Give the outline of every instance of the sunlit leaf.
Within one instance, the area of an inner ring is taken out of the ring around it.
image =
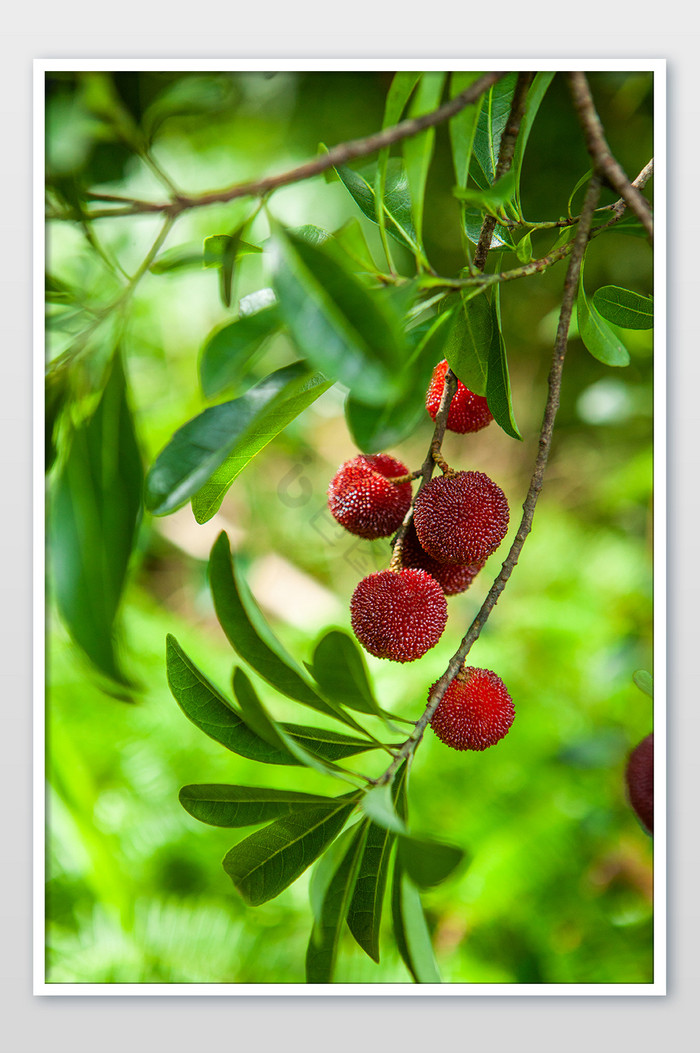
[[[592,298],[592,304],[603,318],[621,328],[635,330],[647,330],[653,328],[654,318],[652,297],[639,294],[630,290],[610,285],[597,289]]]
[[[256,825],[313,808],[317,809],[325,807],[335,811],[336,805],[335,799],[296,791],[225,784],[194,784],[182,787],[179,793],[179,800],[185,810],[195,818],[204,823],[215,826],[233,828]]]
[[[583,262],[581,267],[577,300],[577,316],[579,335],[585,346],[591,355],[608,366],[623,367],[630,363],[630,355],[615,332],[609,326],[592,301],[588,299],[585,292]]]
[[[216,330],[208,337],[203,347],[200,362],[200,376],[203,393],[208,398],[214,397],[227,387],[240,383],[248,366],[266,340],[281,327],[282,321],[277,305],[273,304],[255,313],[244,315]]]
[[[366,841],[369,824],[363,823],[356,827],[348,841],[348,845],[335,871],[328,882],[320,907],[318,920],[314,924],[306,953],[306,983],[330,983],[333,979],[339,944],[360,868]]]
[[[400,955],[416,983],[441,983],[419,892],[404,872],[397,857],[395,864],[392,892],[392,914],[395,936]]]
[[[309,371],[303,363],[297,362],[274,371],[239,398],[209,408],[179,429],[151,467],[146,478],[145,496],[147,509],[154,515],[167,515],[196,495],[192,509],[198,522],[205,522],[217,511],[226,492],[235,478],[270,441],[331,385],[321,373]]]

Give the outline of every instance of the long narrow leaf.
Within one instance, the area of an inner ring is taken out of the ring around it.
[[[306,954],[306,979],[308,983],[332,983],[340,940],[355,887],[366,842],[369,824],[363,823],[357,827],[349,841],[349,845],[327,887],[320,910],[320,917],[313,927]]]

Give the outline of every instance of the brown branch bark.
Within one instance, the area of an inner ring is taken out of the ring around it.
[[[629,180],[622,167],[612,154],[606,140],[601,122],[596,110],[588,82],[584,72],[573,71],[568,74],[569,85],[574,106],[585,137],[587,149],[601,177],[614,188],[643,224],[653,244],[653,219],[648,201]]]
[[[236,184],[220,190],[198,195],[178,195],[168,202],[150,202],[131,199],[121,208],[109,209],[97,209],[89,213],[89,219],[135,215],[145,213],[161,212],[176,216],[185,210],[220,203],[225,203],[241,197],[262,197],[280,187],[305,180],[339,164],[370,154],[446,121],[475,101],[503,76],[506,72],[488,72],[452,99],[429,113],[405,120],[362,139],[348,141],[331,148],[327,154],[310,160],[288,171],[250,182]],[[71,214],[54,216],[49,218],[74,218]]]
[[[501,138],[498,160],[495,175],[495,181],[502,177],[510,168],[521,123],[524,112],[529,88],[534,76],[534,72],[521,72],[518,76],[508,119]],[[480,271],[484,270],[493,235],[497,221],[495,216],[485,216],[474,257],[474,267]]]
[[[428,704],[411,735],[398,750],[391,764],[383,774],[372,782],[376,785],[388,784],[403,761],[414,753],[447,688],[462,667],[466,657],[487,621],[516,565],[526,539],[531,529],[536,505],[542,486],[551,447],[554,424],[559,404],[563,366],[566,353],[570,321],[578,285],[581,264],[589,237],[593,213],[599,197],[601,186],[600,177],[594,174],[589,185],[568,267],[548,383],[548,393],[540,434],[538,452],[533,473],[523,507],[523,513],[516,536],[501,569],[479,611],[432,693]],[[440,410],[446,401],[444,395]]]

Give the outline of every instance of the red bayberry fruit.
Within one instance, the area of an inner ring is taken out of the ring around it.
[[[503,491],[483,472],[461,471],[454,474],[432,479],[418,495],[414,512],[414,521],[418,540],[429,555],[440,562],[464,564],[482,564],[499,545],[507,533],[509,518],[509,506]]]
[[[387,454],[379,454],[370,456],[360,455],[344,463],[330,482],[328,490],[328,506],[335,519],[352,534],[368,539],[374,539],[391,535],[401,524],[411,503],[412,491],[410,482],[397,484],[387,481],[392,477],[399,477],[409,474],[405,465]]]
[[[446,595],[454,595],[467,591],[483,564],[469,564],[465,565],[441,563],[431,557],[422,547],[418,539],[413,521],[411,522],[404,538],[402,549],[402,563],[404,567],[423,569],[438,582]]]
[[[350,606],[352,628],[357,638],[365,649],[374,656],[400,662],[408,662],[419,658],[436,645],[444,629],[447,618],[447,608],[444,593],[435,580],[423,570],[403,569],[398,571],[386,570],[372,574],[360,581],[353,595]]]
[[[448,687],[431,720],[431,727],[443,743],[457,750],[483,750],[495,744],[507,734],[514,720],[515,712],[512,700],[503,682],[491,670],[467,667],[460,671]]]
[[[487,399],[470,391],[459,379],[450,406],[446,426],[448,430],[461,434],[475,432],[485,427],[494,419],[488,407]],[[435,420],[444,390],[445,376],[450,364],[444,360],[435,367],[426,395],[426,408],[432,419]]]
[[[654,768],[653,741],[653,732],[637,745],[630,755],[627,763],[625,775],[629,799],[633,808],[641,822],[649,833],[653,835],[653,815],[654,811],[653,800]]]

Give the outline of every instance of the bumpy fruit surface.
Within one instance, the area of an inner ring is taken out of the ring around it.
[[[475,432],[484,428],[494,419],[488,407],[487,399],[470,391],[462,382],[458,380],[457,388],[450,405],[446,426],[448,430],[461,434]],[[435,420],[444,390],[445,376],[450,365],[444,360],[435,367],[426,395],[426,408],[432,419]]]
[[[653,800],[654,772],[653,741],[653,732],[637,745],[630,755],[626,767],[626,782],[630,802],[641,822],[649,833],[653,835],[653,817],[654,813]]]
[[[431,727],[444,744],[457,750],[483,750],[495,744],[507,734],[513,722],[515,714],[513,703],[505,686],[498,676],[490,670],[466,667],[455,678],[448,687],[431,720]]]
[[[404,538],[402,550],[402,563],[404,567],[423,569],[438,582],[446,595],[456,595],[467,590],[484,564],[469,564],[465,565],[441,563],[431,557],[423,548],[419,542],[413,522],[411,522]]]
[[[391,535],[401,524],[411,503],[412,491],[410,482],[398,484],[387,481],[392,477],[399,477],[409,474],[406,466],[386,453],[369,456],[360,455],[344,463],[333,478],[328,489],[328,506],[335,519],[351,533],[369,540]]]
[[[423,488],[417,499],[414,512],[414,521],[419,543],[438,562],[464,564],[481,564],[499,546],[507,532],[509,520],[508,502],[502,490],[483,472],[461,471],[454,474],[434,478]]]
[[[385,570],[370,575],[359,582],[350,604],[352,629],[363,647],[374,656],[400,662],[408,662],[419,658],[438,643],[447,621],[447,607],[444,594],[438,583],[423,570],[403,569],[398,571]]]

